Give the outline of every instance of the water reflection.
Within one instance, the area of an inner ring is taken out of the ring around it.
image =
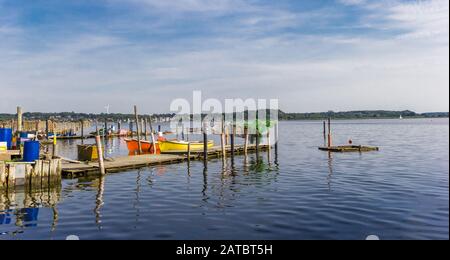
[[[331,187],[333,174],[333,153],[329,152],[328,153],[328,159],[327,161],[328,165],[328,169],[327,182],[328,190],[331,191]]]
[[[11,191],[0,191],[0,226],[5,225],[14,225],[20,229],[11,233],[21,232],[24,228],[35,227],[38,225],[38,221],[41,208],[48,208],[52,209],[52,215],[51,232],[56,229],[59,217],[59,214],[56,206],[61,200],[61,186],[59,185],[41,189],[19,189]]]
[[[101,214],[101,210],[104,204],[104,199],[103,199],[105,187],[105,177],[101,176],[97,179],[98,183],[98,188],[97,193],[95,199],[96,201],[94,211],[95,217],[95,221],[98,229],[101,230],[102,228],[102,223],[101,219],[102,215]]]

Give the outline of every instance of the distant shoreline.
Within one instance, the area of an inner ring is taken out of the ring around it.
[[[278,117],[280,121],[318,121],[330,118],[334,120],[348,120],[379,119],[424,119],[449,118],[449,112],[441,112],[419,113],[407,110],[403,111],[373,110],[354,111],[336,112],[332,111],[324,112],[302,113],[286,113],[280,110],[278,112]],[[70,121],[89,120],[95,120],[104,121],[105,119],[110,121],[127,120],[134,120],[134,114],[109,113],[109,114],[102,113],[98,114],[90,113],[62,112],[56,113],[27,112],[23,114],[24,120],[45,120],[49,119],[54,120],[66,120]],[[173,113],[166,113],[164,114],[155,114],[151,115],[147,114],[140,114],[141,117],[151,117],[158,121],[167,121],[176,115]],[[4,121],[16,119],[16,114],[0,113],[0,121]]]

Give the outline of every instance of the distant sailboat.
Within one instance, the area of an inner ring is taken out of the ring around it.
[[[403,119],[403,117],[404,116],[400,115],[399,119]]]

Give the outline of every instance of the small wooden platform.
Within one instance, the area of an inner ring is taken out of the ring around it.
[[[341,146],[323,147],[319,147],[319,150],[331,152],[339,152],[343,153],[346,152],[362,152],[379,151],[379,147],[361,146],[352,145],[348,145],[346,146]]]

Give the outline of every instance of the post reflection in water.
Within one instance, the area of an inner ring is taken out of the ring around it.
[[[328,152],[328,168],[327,183],[329,191],[331,191],[331,187],[333,174],[333,154],[330,152]]]
[[[139,222],[140,212],[140,202],[141,184],[141,170],[137,170],[136,181],[135,198],[135,202],[133,203],[133,207],[135,210],[135,221],[136,225],[135,228],[137,228]]]
[[[103,176],[100,176],[98,179],[98,190],[96,196],[96,201],[94,211],[95,217],[95,221],[98,229],[101,230],[102,228],[102,223],[101,219],[102,215],[101,214],[101,210],[104,204],[103,196],[104,194],[105,185],[105,181]]]

